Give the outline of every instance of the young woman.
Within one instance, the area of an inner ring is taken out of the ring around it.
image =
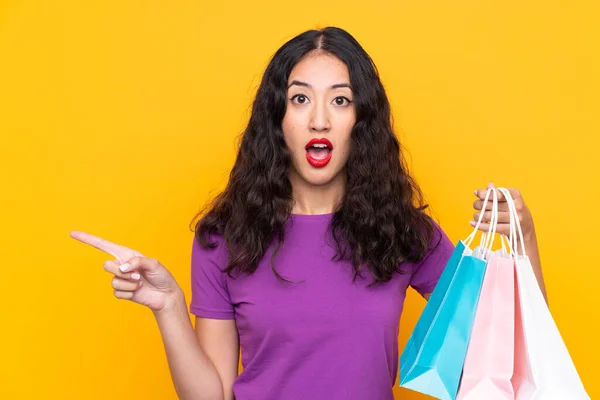
[[[228,184],[196,225],[192,253],[192,296],[189,310],[196,316],[194,331],[182,289],[161,263],[128,249],[81,232],[72,232],[72,236],[112,254],[118,260],[105,262],[105,269],[114,275],[115,296],[151,307],[162,334],[175,389],[181,399],[240,400],[270,399],[391,400],[398,369],[398,327],[408,286],[428,298],[455,246],[427,213],[417,184],[409,174],[391,124],[389,103],[373,62],[356,40],[342,29],[331,27],[302,33],[282,46],[274,55],[263,76]],[[532,217],[517,190],[513,189],[528,244],[542,288],[543,284]],[[499,233],[508,234],[508,206],[501,200]],[[474,208],[478,219],[485,190],[478,190]],[[243,372],[238,376],[239,347],[242,351]]]

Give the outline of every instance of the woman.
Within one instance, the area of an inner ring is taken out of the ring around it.
[[[440,227],[426,214],[417,183],[409,175],[390,121],[390,106],[374,64],[356,40],[344,30],[332,27],[308,31],[290,40],[275,53],[263,76],[227,187],[196,224],[192,255],[192,297],[189,310],[196,316],[195,331],[190,322],[183,293],[169,272],[160,263],[131,250],[76,231],[72,236],[114,255],[118,260],[105,262],[105,269],[114,275],[115,297],[146,305],[153,310],[162,335],[175,388],[181,399],[391,399],[398,368],[398,328],[406,292],[409,285],[428,300],[454,247]],[[532,258],[543,288],[532,217],[517,192],[513,188]],[[502,200],[498,232],[508,234],[508,208]],[[474,205],[477,220],[485,190],[479,190]],[[238,376],[239,347],[242,351],[243,372]]]

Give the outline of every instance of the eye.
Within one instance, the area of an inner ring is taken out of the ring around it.
[[[339,106],[344,106],[349,104],[353,102],[347,98],[343,96],[339,96],[334,99],[334,103]]]
[[[297,94],[290,99],[293,101],[294,101],[299,104],[304,104],[308,102],[308,98],[304,95],[300,94]]]

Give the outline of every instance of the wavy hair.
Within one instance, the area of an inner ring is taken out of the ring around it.
[[[334,260],[346,260],[352,262],[355,280],[366,268],[373,278],[372,284],[389,281],[396,272],[403,273],[401,267],[402,261],[420,262],[431,247],[436,225],[426,212],[422,194],[415,180],[409,175],[399,142],[393,130],[389,103],[375,64],[358,42],[345,30],[333,26],[319,30],[309,30],[289,40],[273,55],[265,71],[252,106],[249,122],[242,135],[235,162],[225,189],[202,211],[195,218],[201,217],[195,225],[195,239],[206,248],[215,248],[217,244],[209,239],[214,234],[224,237],[229,253],[229,264],[224,270],[231,278],[233,272],[253,274],[271,243],[277,240],[277,245],[272,254],[271,267],[278,279],[283,280],[274,266],[274,259],[284,240],[284,230],[293,206],[292,188],[288,175],[291,165],[291,158],[283,136],[282,121],[286,111],[288,78],[294,66],[311,51],[320,50],[335,56],[347,65],[353,91],[356,121],[351,133],[351,151],[346,167],[346,190],[340,206],[335,211],[329,228],[336,245]]]

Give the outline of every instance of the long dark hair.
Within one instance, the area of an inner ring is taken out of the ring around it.
[[[357,119],[351,133],[351,151],[346,167],[346,191],[341,205],[333,214],[330,230],[337,246],[334,259],[352,261],[355,279],[366,268],[374,278],[372,284],[389,281],[395,272],[403,272],[400,266],[404,260],[419,262],[431,247],[436,225],[426,213],[422,194],[415,180],[409,175],[398,139],[393,131],[389,102],[372,59],[348,32],[334,26],[319,30],[309,30],[291,39],[276,52],[267,66],[253,103],[249,122],[243,134],[235,162],[227,186],[206,209],[197,214],[195,219],[205,214],[195,225],[195,239],[206,248],[217,247],[209,238],[215,233],[226,239],[229,255],[229,264],[223,272],[253,273],[273,240],[278,240],[271,259],[271,267],[278,278],[283,279],[277,272],[273,261],[284,239],[284,230],[293,206],[292,187],[288,177],[292,161],[282,133],[282,121],[286,111],[288,78],[294,66],[308,53],[318,49],[336,56],[348,67]]]

